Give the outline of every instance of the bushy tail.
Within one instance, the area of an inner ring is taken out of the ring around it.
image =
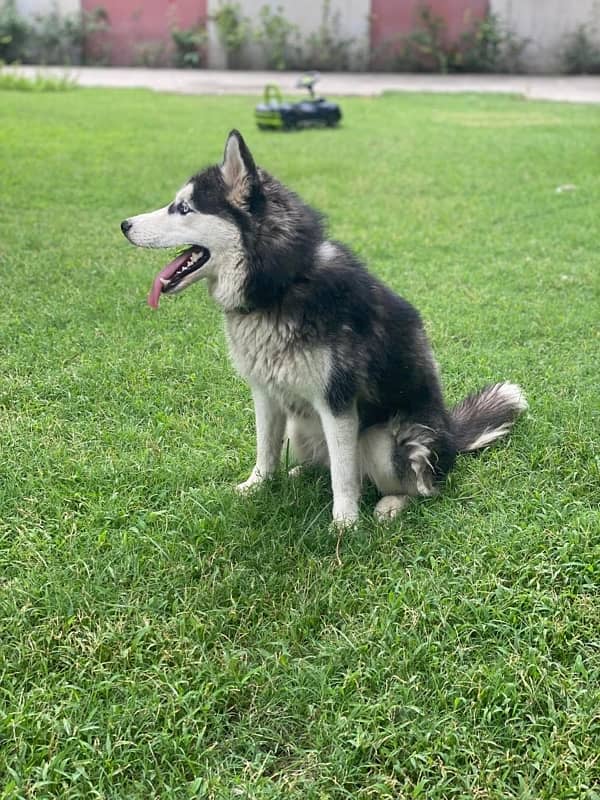
[[[470,395],[450,411],[454,426],[455,443],[459,452],[473,451],[484,447],[507,434],[516,419],[528,406],[520,386],[507,382],[487,386],[477,393]]]

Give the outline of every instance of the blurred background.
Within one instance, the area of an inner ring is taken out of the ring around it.
[[[45,0],[4,0],[0,5],[0,59],[5,62],[228,69],[301,69],[411,72],[600,73],[600,4],[595,0],[431,0],[283,0],[271,4],[260,0],[241,0],[231,3],[218,0]]]

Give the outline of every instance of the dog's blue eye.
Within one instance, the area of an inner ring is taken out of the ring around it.
[[[186,201],[182,201],[178,204],[177,208],[178,212],[184,215],[190,213],[192,209]]]

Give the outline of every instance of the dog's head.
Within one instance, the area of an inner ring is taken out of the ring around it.
[[[157,308],[161,294],[176,294],[202,278],[208,278],[215,289],[212,293],[227,295],[228,302],[242,301],[245,257],[241,232],[264,201],[259,175],[252,156],[239,131],[233,130],[227,138],[222,164],[209,167],[195,175],[180,189],[170,204],[155,211],[128,218],[121,223],[121,229],[130,242],[140,247],[157,248],[186,248],[157,274],[148,298],[148,304]]]

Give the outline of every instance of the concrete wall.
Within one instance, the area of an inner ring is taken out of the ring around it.
[[[38,15],[45,15],[56,9],[63,15],[70,15],[78,12],[81,5],[80,0],[16,0],[16,6],[17,10],[21,15],[30,19]]]
[[[240,0],[243,15],[249,19],[253,28],[260,28],[259,10],[267,4],[274,12],[280,9],[286,20],[298,26],[302,40],[318,30],[322,22],[324,0]],[[341,39],[354,39],[353,47],[357,61],[367,55],[369,44],[369,21],[371,0],[330,0],[330,21],[336,16],[339,23],[336,33]],[[219,41],[215,24],[209,23],[209,45],[208,54],[209,66],[213,68],[224,68],[226,64],[226,55]],[[246,49],[246,55],[255,67],[265,67],[265,59],[260,47],[255,44]],[[221,4],[219,0],[208,0],[208,17],[214,14]]]
[[[448,42],[454,42],[459,39],[460,35],[473,27],[474,23],[485,16],[488,8],[488,0],[424,0],[376,0],[372,0],[371,43],[374,51],[420,28],[420,13],[425,5],[438,17],[444,20]]]
[[[531,40],[521,58],[524,68],[532,72],[558,72],[562,66],[562,56],[568,35],[582,24],[589,35],[600,47],[600,0],[330,0],[331,18],[338,17],[337,38],[353,40],[354,67],[362,67],[370,50],[374,55],[386,43],[410,33],[419,24],[419,10],[424,4],[445,21],[448,39],[454,41],[489,9],[517,38]],[[56,8],[64,15],[77,13],[81,7],[89,11],[101,5],[108,12],[110,28],[97,43],[98,51],[104,53],[108,63],[123,65],[140,63],[144,57],[167,61],[172,51],[170,29],[174,23],[181,27],[191,27],[201,20],[205,20],[219,8],[222,0],[16,0],[17,11],[30,19],[39,14],[47,14]],[[297,26],[304,40],[320,28],[325,0],[237,0],[255,30],[260,27],[259,11],[266,4],[276,11],[280,6],[286,19]],[[208,66],[221,69],[226,63],[225,53],[219,42],[215,24],[209,22]],[[254,43],[246,48],[244,62],[258,68],[267,65],[261,45]]]
[[[109,64],[114,65],[137,65],[158,66],[168,64],[173,49],[170,32],[172,27],[189,28],[206,19],[206,0],[77,0],[85,10],[91,11],[100,6],[108,13],[109,30],[98,37],[96,41],[91,43],[91,48],[105,53]]]
[[[565,45],[566,37],[580,25],[584,25],[589,36],[600,44],[600,0],[490,0],[490,10],[499,17],[516,36],[531,39],[521,59],[527,72],[558,72],[561,68],[561,55]]]

